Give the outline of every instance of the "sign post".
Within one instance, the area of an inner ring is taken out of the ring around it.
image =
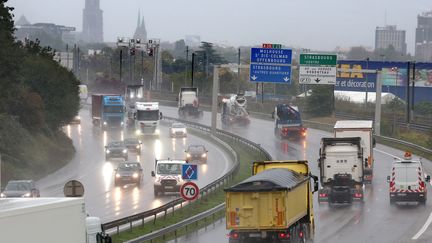
[[[337,54],[300,54],[299,84],[327,84],[334,85],[336,84],[337,64]]]

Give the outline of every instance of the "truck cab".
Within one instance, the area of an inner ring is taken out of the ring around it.
[[[136,135],[154,135],[158,136],[160,132],[158,128],[159,120],[162,119],[162,114],[159,110],[159,102],[135,102],[135,108],[136,112],[134,115]]]
[[[202,117],[204,112],[199,110],[198,88],[194,87],[181,87],[180,90],[178,98],[178,113],[181,118],[186,118],[187,116]]]
[[[389,187],[390,205],[394,204],[398,202],[417,202],[424,205],[426,204],[427,194],[427,183],[430,182],[430,176],[425,176],[423,170],[421,161],[412,159],[412,156],[410,152],[406,152],[403,159],[395,159],[392,165],[391,174],[387,178],[387,182],[389,183]]]
[[[161,193],[163,194],[167,192],[180,193],[180,187],[186,182],[182,178],[182,165],[187,163],[185,160],[179,160],[165,159],[163,160],[155,160],[155,170],[151,172],[151,176],[155,178],[154,185],[154,196],[157,197]]]
[[[103,128],[122,128],[124,125],[125,104],[124,101],[123,96],[119,95],[105,95],[103,96],[102,105],[102,124]]]

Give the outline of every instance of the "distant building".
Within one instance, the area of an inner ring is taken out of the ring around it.
[[[416,36],[415,43],[416,41],[415,50],[415,55],[417,60],[422,61],[432,61],[432,11],[426,12],[418,16],[418,24],[416,30]]]
[[[88,43],[103,43],[103,12],[100,8],[100,0],[85,0],[85,7],[83,10],[83,27],[81,36],[82,40]]]
[[[140,11],[138,14],[138,18],[137,25],[135,32],[133,36],[134,39],[141,39],[141,43],[143,43],[147,42],[147,33],[145,25],[144,17],[143,16],[141,21]]]
[[[406,34],[405,30],[397,30],[396,26],[394,25],[387,25],[389,26],[382,27],[378,27],[376,28],[375,37],[375,49],[385,49],[389,47],[389,46],[393,46],[397,52],[402,53],[400,54],[406,55],[407,44],[406,43]]]
[[[201,39],[199,35],[186,35],[185,38],[185,44],[190,47],[198,47],[201,43]]]
[[[39,23],[31,24],[27,21],[28,25],[21,17],[19,22],[17,21],[15,26],[16,30],[15,33],[15,37],[19,40],[23,41],[27,38],[32,39],[37,38],[41,38],[41,33],[45,34],[52,40],[59,40],[64,41],[63,36],[75,30],[75,27],[69,27],[61,25],[57,25],[52,23]]]

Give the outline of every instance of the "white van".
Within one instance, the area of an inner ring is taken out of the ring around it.
[[[84,102],[86,102],[88,98],[88,90],[87,85],[82,84],[77,86],[79,86],[79,95],[80,99]]]
[[[164,194],[167,192],[180,193],[180,187],[186,182],[182,178],[182,165],[188,163],[184,160],[179,160],[166,159],[162,160],[155,160],[155,171],[151,172],[152,177],[155,177],[154,186],[154,196],[157,197],[160,193]]]
[[[390,204],[393,204],[397,202],[417,202],[424,205],[426,204],[427,194],[427,183],[431,180],[429,175],[425,177],[423,170],[421,160],[413,160],[410,152],[406,152],[403,160],[395,160],[392,165],[391,175],[387,177],[387,181],[389,184]]]

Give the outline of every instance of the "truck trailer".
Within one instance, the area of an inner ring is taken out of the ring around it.
[[[92,116],[93,124],[101,127],[105,129],[112,128],[121,128],[124,126],[125,104],[123,96],[119,95],[93,94],[92,97]]]
[[[0,242],[32,242],[55,243],[61,242],[64,243],[82,243],[111,242],[110,237],[103,234],[101,227],[100,219],[95,217],[87,217],[83,198],[13,198],[0,199],[0,225],[1,231]]]
[[[361,146],[361,137],[347,137],[345,138],[322,138],[321,143],[321,147],[319,151],[318,167],[320,168],[320,180],[321,186],[319,193],[318,202],[328,202],[330,206],[334,204],[350,204],[354,201],[362,202],[363,200],[364,171],[363,164],[363,150]]]
[[[275,129],[274,131],[276,136],[283,138],[304,138],[306,135],[306,127],[303,126],[300,114],[298,107],[285,104],[279,104],[275,106],[275,109],[272,115],[275,122]]]
[[[230,230],[229,237],[229,243],[237,243],[250,242],[253,240],[264,240],[267,242],[303,242],[314,239],[314,224],[313,201],[312,193],[318,190],[318,178],[310,174],[307,161],[264,161],[264,162],[253,162],[253,176],[236,185],[225,190],[226,212],[226,228]],[[312,191],[310,180],[314,179],[314,191]]]
[[[373,170],[374,162],[373,149],[375,146],[375,141],[373,131],[373,122],[370,120],[340,120],[335,123],[334,128],[334,137],[338,138],[349,137],[361,137],[361,146],[363,149],[363,156],[364,164],[363,162],[364,172],[364,178],[365,184],[371,184],[373,179]]]
[[[194,87],[181,87],[180,90],[178,98],[178,114],[180,118],[187,118],[188,116],[192,116],[196,118],[204,116],[203,115],[203,111],[200,111],[199,109],[198,88]]]

